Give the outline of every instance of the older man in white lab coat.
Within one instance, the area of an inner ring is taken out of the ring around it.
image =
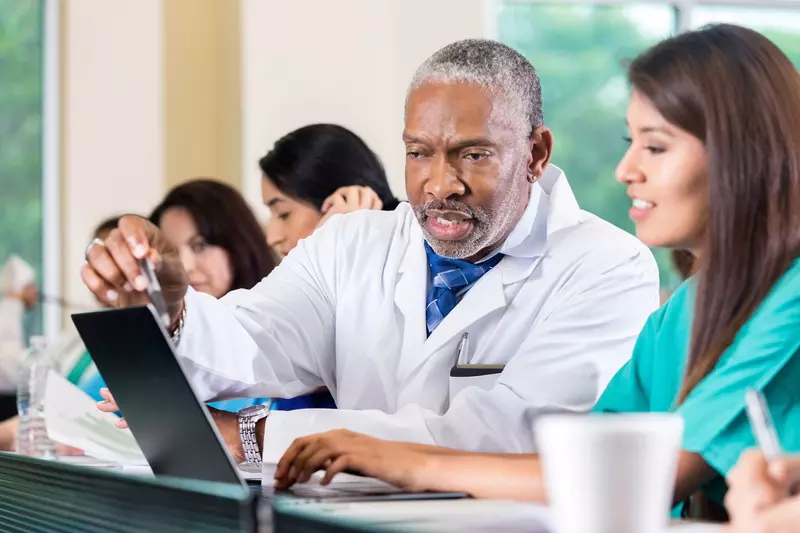
[[[123,218],[118,231],[90,248],[83,278],[96,295],[126,306],[146,302],[145,285],[134,257],[161,256],[160,274],[179,342],[178,352],[196,388],[206,399],[242,396],[294,397],[324,386],[332,392],[339,409],[239,413],[244,428],[256,426],[256,432],[241,438],[263,440],[264,461],[275,462],[295,438],[340,427],[383,438],[494,452],[532,452],[534,419],[547,411],[588,411],[611,377],[629,357],[642,324],[658,304],[658,274],[652,254],[634,238],[579,208],[562,171],[549,163],[553,141],[543,122],[539,79],[530,63],[510,48],[492,41],[471,40],[455,43],[439,51],[418,69],[407,96],[404,138],[407,153],[406,182],[409,201],[393,212],[362,212],[336,217],[295,248],[277,269],[252,290],[236,291],[219,301],[188,289],[175,253],[155,227],[137,218]],[[244,458],[236,415],[214,416],[232,451]],[[464,333],[469,333],[468,347],[457,354]],[[248,460],[260,459],[249,450]]]

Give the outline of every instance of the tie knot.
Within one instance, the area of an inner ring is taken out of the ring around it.
[[[503,258],[502,254],[498,254],[486,261],[475,264],[464,260],[448,258],[437,255],[427,243],[425,243],[433,287],[448,289],[454,293],[473,284],[482,276],[496,265]]]
[[[499,254],[479,264],[474,264],[467,261],[442,257],[436,254],[426,241],[425,247],[429,265],[432,286],[428,296],[428,302],[426,308],[426,319],[427,331],[429,335],[455,307],[458,301],[458,297],[466,291],[483,275],[499,263],[504,255]]]

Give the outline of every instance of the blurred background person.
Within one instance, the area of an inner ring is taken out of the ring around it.
[[[60,372],[73,384],[81,388],[96,400],[100,402],[99,388],[94,385],[100,377],[91,358],[76,331],[71,327],[62,334],[57,342],[51,347],[56,358],[56,365]],[[7,386],[11,400],[7,419],[0,423],[0,451],[11,451],[15,450],[16,436],[19,420],[16,414],[16,400],[17,374],[19,370],[19,363],[24,355],[24,347],[20,343],[15,354],[3,354],[2,365],[3,371],[8,375]],[[119,217],[112,217],[100,223],[93,232],[93,238],[104,239],[112,229],[116,228]],[[17,316],[3,315],[2,320],[17,323],[22,329],[22,315],[20,311]],[[31,307],[35,304],[35,300],[30,300],[25,304]],[[98,305],[102,307],[103,303],[98,301]]]
[[[175,186],[152,212],[150,220],[164,231],[166,237],[176,246],[189,278],[189,283],[195,290],[220,298],[233,290],[253,287],[273,270],[279,261],[266,244],[265,236],[253,213],[241,195],[229,185],[210,179],[197,179]]]
[[[252,288],[273,270],[278,262],[255,216],[240,193],[228,185],[218,181],[207,179],[196,179],[174,187],[151,214],[150,220],[164,231],[165,236],[176,246],[192,287],[196,290],[220,298],[234,290]],[[273,409],[286,410],[305,408],[335,408],[335,403],[327,390],[323,389],[308,395],[287,399],[273,399]],[[210,405],[219,409],[234,412],[246,406],[262,404],[269,400],[263,398],[251,399],[224,400]]]
[[[29,264],[16,255],[12,255],[0,271],[0,421],[16,414],[15,398],[19,365],[26,346],[24,317],[27,312],[35,308],[39,298],[35,271]]]
[[[262,192],[264,204],[270,209],[271,217],[267,226],[268,243],[285,256],[302,240],[334,214],[346,213],[362,209],[394,210],[400,202],[391,191],[384,169],[379,159],[360,137],[344,127],[331,124],[314,124],[297,129],[279,139],[274,146],[258,163],[263,173]]]

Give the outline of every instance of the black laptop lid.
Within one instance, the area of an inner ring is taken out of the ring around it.
[[[198,399],[176,356],[170,339],[151,306],[97,311],[72,315],[72,319],[92,358],[125,417],[134,436],[155,474],[231,483],[244,485],[203,402]]]

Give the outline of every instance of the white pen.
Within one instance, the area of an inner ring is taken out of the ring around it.
[[[459,365],[465,364],[468,359],[469,355],[469,333],[465,332],[462,336],[457,349],[457,355],[456,366],[461,366]]]
[[[762,393],[758,389],[751,388],[746,391],[746,409],[755,438],[760,448],[768,462],[773,462],[781,458],[783,454],[779,441],[776,429],[769,410],[769,407]]]
[[[147,292],[150,298],[151,302],[157,313],[163,322],[165,327],[169,328],[171,321],[166,302],[159,282],[157,278],[153,264],[148,258],[139,259],[139,266],[148,281]]]

